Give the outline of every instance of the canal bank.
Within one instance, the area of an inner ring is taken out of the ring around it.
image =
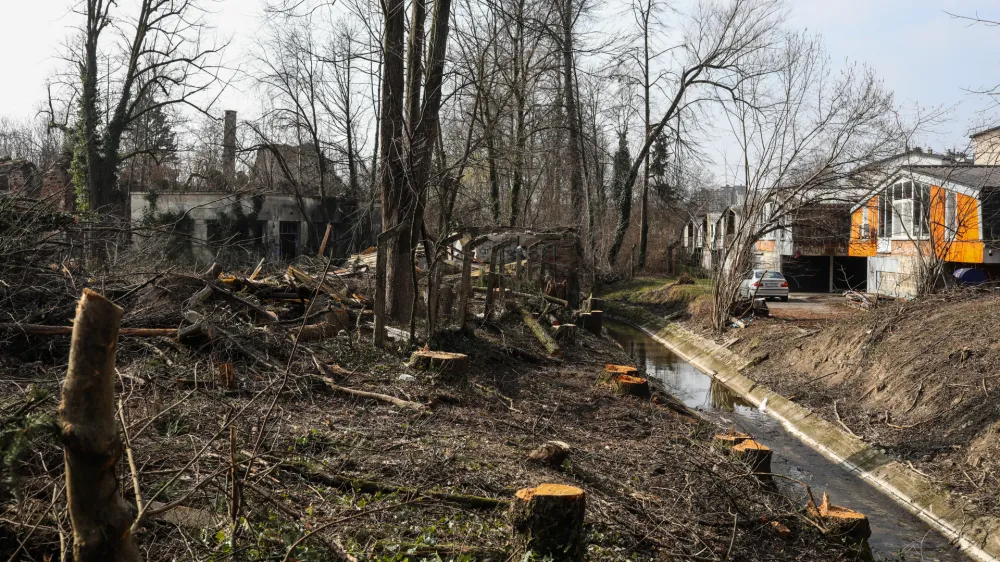
[[[962,499],[950,495],[922,476],[874,449],[859,439],[820,418],[805,408],[750,380],[739,372],[750,363],[726,348],[700,337],[677,325],[668,323],[643,309],[610,305],[607,314],[635,326],[654,341],[670,350],[693,367],[723,384],[751,407],[766,409],[767,416],[777,421],[786,432],[841,467],[855,478],[864,480],[957,545],[962,551],[975,560],[995,561],[1000,550],[1000,538],[994,534],[1000,526],[994,518],[967,518],[968,507]]]

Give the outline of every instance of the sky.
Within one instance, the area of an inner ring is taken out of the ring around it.
[[[949,108],[947,119],[915,141],[936,150],[967,147],[969,130],[981,128],[1000,119],[1000,112],[990,113],[990,99],[974,92],[1000,85],[1000,27],[979,26],[949,16],[944,10],[959,14],[1000,20],[1000,1],[987,0],[786,0],[790,11],[789,26],[820,34],[833,61],[853,61],[871,66],[906,107]],[[0,71],[6,79],[0,90],[0,115],[28,118],[34,115],[45,98],[45,80],[60,64],[58,53],[81,16],[70,12],[75,0],[5,0],[4,18],[0,18]],[[211,5],[211,19],[221,37],[233,38],[227,54],[230,64],[238,65],[259,30],[258,18],[262,0],[215,0]],[[220,106],[246,107],[247,93],[234,89],[223,94]]]

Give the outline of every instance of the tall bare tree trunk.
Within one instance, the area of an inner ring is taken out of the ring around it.
[[[570,169],[570,190],[572,214],[580,233],[584,231],[584,189],[581,166],[582,162],[580,135],[574,74],[574,44],[573,33],[575,0],[561,0],[561,8],[563,71],[563,82],[566,114],[568,162]]]
[[[115,414],[116,407],[114,398],[116,347],[123,310],[95,292],[84,289],[75,317],[67,372],[59,412],[59,423],[64,451],[67,501],[74,534],[73,551],[75,562],[121,561],[132,562],[142,560],[129,531],[134,516],[120,493],[115,469],[122,450]]]
[[[388,231],[411,218],[416,212],[417,198],[407,184],[404,102],[404,60],[403,56],[405,29],[404,0],[386,0],[383,5],[385,13],[380,144],[380,178],[383,231]],[[386,266],[386,316],[391,320],[404,321],[409,312],[412,295],[412,269],[410,263],[410,255],[414,245],[413,232],[419,232],[419,228],[401,229],[387,245]]]
[[[645,135],[649,135],[651,126],[650,119],[650,60],[649,49],[650,19],[653,8],[651,1],[641,13],[643,20],[643,79],[644,101],[644,129]],[[643,160],[643,179],[641,193],[640,224],[640,235],[638,264],[640,269],[645,269],[649,225],[648,221],[648,199],[650,174],[649,155],[648,150]]]

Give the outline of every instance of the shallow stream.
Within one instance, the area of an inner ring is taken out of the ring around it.
[[[695,368],[639,330],[622,324],[605,322],[609,332],[648,374],[662,382],[667,389],[691,408],[699,410],[703,416],[726,427],[733,426],[773,449],[772,471],[808,483],[817,499],[827,490],[833,503],[854,509],[868,516],[872,531],[870,545],[878,560],[911,560],[934,561],[967,561],[971,559],[950,544],[948,540],[893,500],[848,470],[832,462],[787,432],[779,422],[752,406],[719,382]],[[800,487],[785,489],[791,494],[806,496]]]

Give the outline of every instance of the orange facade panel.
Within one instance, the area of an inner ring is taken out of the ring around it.
[[[959,193],[953,193],[955,218],[949,229],[948,198],[953,194],[937,186],[932,186],[930,216],[932,238],[936,255],[948,262],[971,263],[983,263],[984,245],[980,235],[979,212],[979,202],[976,198]]]
[[[848,252],[848,256],[861,257],[870,257],[876,255],[877,245],[876,237],[878,221],[878,195],[870,199],[866,204],[853,212],[851,218],[851,237]],[[867,222],[864,220],[867,213]]]

